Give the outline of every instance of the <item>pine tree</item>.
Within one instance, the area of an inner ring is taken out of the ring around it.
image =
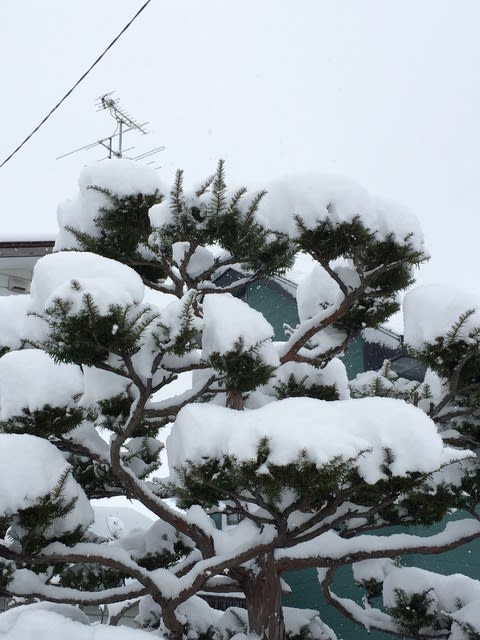
[[[353,400],[345,398],[346,372],[337,358],[366,327],[378,327],[399,309],[398,293],[413,283],[413,269],[426,259],[421,240],[385,212],[372,205],[348,210],[337,199],[302,202],[301,181],[276,193],[228,190],[224,162],[200,187],[188,192],[179,171],[169,191],[142,175],[142,189],[128,191],[115,177],[115,161],[109,179],[90,185],[64,213],[58,252],[39,261],[33,278],[29,318],[25,320],[23,350],[8,349],[0,359],[1,447],[7,452],[27,437],[30,448],[41,447],[46,465],[57,459],[60,473],[29,499],[11,488],[11,498],[0,502],[0,529],[7,535],[0,545],[0,586],[12,596],[82,604],[140,603],[139,621],[172,637],[228,638],[242,630],[265,640],[302,637],[333,638],[333,632],[314,615],[296,632],[282,607],[282,574],[293,569],[317,567],[325,600],[351,619],[404,638],[445,637],[462,626],[471,634],[472,623],[457,616],[468,603],[461,602],[438,622],[435,580],[417,593],[403,587],[404,570],[388,560],[413,553],[439,553],[478,537],[478,464],[462,447],[478,439],[478,330],[472,325],[474,313],[467,310],[445,336],[417,347],[414,354],[445,380],[443,397],[433,399],[429,384],[399,382],[386,363],[383,370],[353,384]],[[275,342],[269,322],[238,297],[251,284],[286,272],[299,252],[310,256],[316,267],[298,299],[300,323],[287,329],[285,342]],[[101,538],[89,529],[92,518],[87,499],[120,496],[139,499],[158,519],[141,542],[133,537]],[[367,562],[384,573],[364,569],[362,583],[372,601],[392,582],[383,610],[337,598],[330,586],[339,568],[354,565],[356,573]],[[439,535],[392,538],[382,534],[388,526],[439,523],[451,509],[463,508],[470,517]],[[243,592],[247,614],[232,609],[221,616],[199,599],[197,593]],[[44,388],[35,394],[27,384],[17,390],[18,400],[8,403],[8,379],[21,376],[32,362]],[[166,425],[171,425],[168,480],[157,478]],[[192,384],[179,396],[168,392],[173,382],[191,373]],[[217,531],[210,514],[220,511],[235,525]],[[410,450],[414,438],[429,454]],[[433,420],[452,447],[444,447]],[[24,465],[14,472],[20,477],[29,472]],[[452,442],[452,426],[458,427],[458,439]],[[177,510],[164,498],[176,498]]]

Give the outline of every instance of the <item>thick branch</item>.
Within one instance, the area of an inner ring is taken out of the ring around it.
[[[355,616],[351,608],[347,608],[344,604],[344,600],[332,593],[330,586],[336,571],[342,565],[334,565],[327,571],[324,578],[321,582],[322,593],[326,602],[336,608],[344,617],[357,624],[365,626],[365,618],[361,619],[361,615]],[[400,630],[388,614],[383,614],[386,623],[383,627],[376,623],[370,618],[368,622],[368,631],[375,630],[390,634],[404,639],[405,635]],[[360,609],[359,605],[356,606]]]
[[[360,298],[365,292],[376,277],[405,264],[405,260],[399,260],[391,263],[381,265],[364,274],[360,274],[361,280],[360,286],[346,295],[338,307],[331,313],[327,316],[321,313],[318,314],[319,319],[315,321],[315,317],[304,323],[304,329],[300,326],[293,334],[285,345],[283,354],[280,359],[282,364],[296,359],[299,350],[318,332],[331,325],[341,318]]]
[[[300,546],[298,557],[294,555],[294,548],[289,552],[279,549],[276,553],[280,569],[282,571],[319,567],[328,567],[338,563],[345,565],[368,559],[389,558],[405,555],[418,554],[436,555],[456,548],[480,537],[480,523],[473,520],[464,520],[449,523],[443,532],[427,537],[415,536],[407,534],[394,534],[388,537],[372,536],[365,535],[348,541],[338,536],[333,547],[331,539],[326,539],[322,554],[322,539],[317,540],[320,553],[302,551]],[[466,532],[460,533],[461,526],[466,526]]]
[[[165,599],[159,587],[150,576],[148,571],[136,563],[124,550],[116,549],[113,554],[108,554],[108,548],[101,549],[99,545],[88,543],[80,543],[71,548],[59,543],[54,543],[45,548],[44,552],[34,555],[29,555],[13,552],[3,545],[0,546],[0,556],[5,557],[20,564],[27,563],[31,565],[55,565],[69,563],[73,564],[86,562],[114,569],[125,575],[133,578],[147,590],[157,602],[161,602]],[[38,585],[36,580],[33,587],[37,589],[40,584],[38,577]],[[64,587],[54,587],[59,590]],[[49,588],[52,585],[44,585]]]
[[[449,384],[449,388],[448,392],[442,400],[441,402],[431,408],[428,414],[433,420],[437,419],[441,421],[445,418],[439,414],[448,404],[448,403],[454,399],[458,389],[461,374],[464,367],[473,356],[473,353],[467,353],[461,359],[454,368],[448,382]]]
[[[175,416],[182,408],[188,404],[195,402],[207,392],[210,391],[210,387],[218,378],[213,374],[200,388],[191,391],[190,395],[184,398],[184,394],[170,399],[173,401],[177,398],[181,397],[182,401],[169,405],[163,402],[162,405],[167,405],[160,408],[155,408],[145,409],[144,414],[147,419],[161,417],[166,417]]]
[[[37,584],[34,589],[30,590],[12,588],[12,586],[8,586],[5,590],[11,597],[23,597],[28,596],[57,603],[77,605],[99,605],[119,602],[148,594],[147,588],[140,584],[131,583],[126,586],[94,592],[87,592],[79,590],[49,585],[44,585],[44,588]]]

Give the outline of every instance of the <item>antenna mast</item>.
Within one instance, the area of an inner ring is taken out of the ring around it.
[[[148,123],[139,123],[120,107],[118,98],[112,98],[114,91],[99,97],[96,103],[97,111],[103,111],[107,110],[117,123],[114,133],[106,137],[57,157],[57,160],[73,154],[83,150],[88,150],[100,145],[107,149],[108,155],[104,159],[121,158],[126,157],[124,153],[131,150],[135,147],[123,148],[124,134],[131,131],[135,131],[144,135],[148,133],[145,128]],[[165,146],[160,146],[153,149],[141,153],[130,159],[135,160],[143,160],[157,154],[165,149]],[[153,160],[146,164],[154,164]]]
[[[114,92],[110,92],[97,99],[97,111],[107,110],[117,123],[117,127],[115,133],[107,139],[102,140],[98,142],[107,149],[109,153],[108,158],[114,157],[123,158],[123,135],[125,131],[135,130],[144,135],[148,134],[144,127],[147,123],[140,124],[126,113],[119,105],[119,98],[115,99],[111,97]],[[113,147],[113,139],[116,138],[117,144],[116,151]],[[108,145],[104,143],[108,140]]]

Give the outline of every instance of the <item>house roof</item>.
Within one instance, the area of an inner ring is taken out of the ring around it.
[[[53,240],[22,240],[18,241],[0,240],[0,259],[16,257],[39,257],[52,252],[55,241]]]

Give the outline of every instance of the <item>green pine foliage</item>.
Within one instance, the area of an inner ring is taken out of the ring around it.
[[[85,592],[97,592],[103,590],[123,586],[126,576],[117,570],[107,567],[102,567],[96,564],[85,562],[86,563],[69,564],[64,566],[59,573],[59,583],[61,586],[79,590]]]
[[[128,393],[121,393],[99,401],[98,406],[99,413],[98,420],[98,424],[103,428],[111,431],[115,433],[120,433],[130,413],[133,400]]]
[[[162,195],[157,191],[150,194],[137,193],[125,196],[120,196],[107,189],[91,184],[89,188],[103,195],[106,202],[105,206],[99,208],[99,214],[94,221],[97,233],[92,235],[67,226],[67,230],[73,234],[83,251],[89,251],[127,264],[148,280],[155,281],[165,277],[165,273],[161,265],[150,257],[146,258],[143,249],[147,247],[150,234],[152,230],[148,214],[149,209],[163,200]]]
[[[278,399],[283,399],[291,397],[308,397],[321,400],[332,401],[339,399],[339,395],[335,385],[325,385],[310,383],[308,381],[308,377],[306,376],[299,380],[292,373],[286,382],[280,381],[274,388]]]
[[[471,514],[475,517],[478,517],[478,507],[480,504],[480,467],[473,459],[465,470],[465,472],[459,484],[448,487],[449,494],[453,497],[453,501],[456,507],[465,511]]]
[[[397,243],[391,235],[383,240],[378,240],[373,232],[364,225],[359,217],[355,217],[351,222],[334,223],[330,218],[319,222],[313,230],[307,227],[301,217],[297,215],[298,237],[296,241],[299,250],[309,254],[331,274],[330,262],[340,258],[346,258],[352,261],[363,281],[355,297],[355,301],[334,324],[335,327],[350,334],[355,335],[366,327],[378,327],[400,308],[397,297],[398,292],[407,288],[412,282],[412,267],[417,266],[426,260],[424,254],[413,247],[411,237],[407,237],[403,244]],[[352,293],[348,286],[342,285],[345,295]]]
[[[267,383],[272,375],[274,368],[263,361],[258,351],[259,345],[245,349],[244,341],[240,338],[234,345],[233,349],[224,353],[215,352],[210,355],[209,362],[213,369],[222,375],[222,381],[227,391],[234,391],[245,393],[255,390],[258,387]]]
[[[125,446],[127,450],[122,457],[123,463],[135,473],[135,475],[141,479],[145,479],[160,467],[159,454],[163,448],[163,444],[155,438],[151,438],[147,436],[132,438]]]
[[[171,260],[173,243],[188,241],[194,246],[206,246],[216,244],[236,257],[239,264],[243,264],[246,269],[262,275],[270,275],[282,272],[292,264],[294,253],[293,247],[287,237],[263,227],[254,216],[266,192],[262,191],[249,200],[248,205],[242,206],[247,192],[247,188],[241,188],[231,196],[227,195],[226,175],[224,162],[220,161],[214,174],[206,180],[196,192],[197,201],[193,205],[185,196],[183,184],[183,172],[178,170],[173,188],[170,194],[170,208],[173,219],[171,223],[154,230],[154,246],[166,260]]]
[[[396,602],[395,606],[388,609],[388,612],[396,622],[400,628],[408,637],[417,638],[423,637],[422,630],[438,629],[438,617],[432,606],[433,604],[433,598],[429,590],[418,593],[410,594],[401,589],[395,589]]]
[[[72,466],[72,476],[80,485],[89,499],[100,498],[124,494],[124,488],[112,472],[110,464],[102,460],[97,460],[85,455],[69,454],[68,461]]]
[[[357,377],[350,382],[350,390],[353,398],[372,397],[386,397],[398,399],[402,399],[416,406],[422,401],[432,401],[432,393],[429,385],[425,382],[413,381],[400,378],[397,373],[393,371],[391,361],[385,360],[380,370],[373,372],[368,372],[368,384],[365,384],[364,378],[364,374],[360,373]]]
[[[273,519],[283,514],[283,492],[293,493],[298,501],[296,507],[307,512],[315,513],[330,504],[334,504],[344,496],[361,508],[361,512],[370,513],[364,526],[368,528],[382,528],[388,525],[430,524],[440,521],[455,504],[454,496],[442,488],[433,491],[425,477],[418,473],[412,473],[402,477],[392,476],[387,465],[394,463],[390,452],[385,452],[385,466],[386,477],[373,484],[367,483],[358,473],[355,459],[347,460],[337,459],[319,467],[311,459],[306,451],[302,452],[295,463],[278,466],[268,462],[269,446],[268,440],[264,440],[259,444],[256,460],[240,462],[233,456],[226,456],[221,459],[210,459],[201,464],[190,464],[178,471],[181,481],[174,489],[184,507],[200,504],[207,509],[225,500],[233,512],[246,514],[241,504],[243,498],[254,496],[256,501],[269,511]],[[340,518],[336,526],[341,530],[353,515],[349,513],[344,518]]]
[[[428,526],[441,521],[451,510],[460,506],[450,488],[444,485],[435,486],[435,490],[429,490],[424,486],[422,492],[422,487],[416,488],[402,496],[398,502],[398,507],[401,512],[405,510],[412,522],[419,525]]]
[[[1,560],[0,563],[0,592],[6,589],[8,585],[14,577],[15,567],[14,563],[12,562]],[[2,526],[0,521],[0,533],[2,530]]]
[[[192,351],[198,347],[200,337],[195,315],[196,315],[196,302],[194,294],[186,297],[183,305],[182,312],[175,327],[169,327],[160,320],[157,326],[157,331],[154,336],[157,348],[166,353],[181,357]]]
[[[480,395],[480,327],[470,327],[470,321],[476,310],[470,309],[460,315],[458,319],[444,336],[438,336],[433,342],[427,342],[420,348],[411,350],[411,354],[439,375],[445,385],[444,399],[438,403],[431,403],[429,413],[443,432],[447,433],[445,439],[448,444],[477,450],[480,445],[480,415],[479,411]]]
[[[462,313],[445,337],[440,336],[432,343],[426,343],[422,349],[413,350],[414,355],[442,377],[448,380],[458,371],[458,392],[463,387],[480,381],[480,356],[479,352],[480,336],[480,328],[470,330],[466,327],[468,321],[475,311],[471,309]]]
[[[47,323],[49,330],[48,336],[41,346],[48,353],[58,362],[93,365],[106,361],[111,353],[121,356],[131,356],[139,349],[143,333],[157,318],[147,305],[136,308],[132,305],[110,305],[107,315],[101,314],[90,293],[84,293],[82,297],[82,307],[77,313],[73,312],[73,303],[68,300],[56,298],[43,316]],[[81,293],[81,287],[78,282],[73,281],[70,288],[77,293]]]
[[[67,469],[59,479],[53,491],[38,499],[33,505],[20,510],[13,514],[9,522],[8,536],[19,543],[27,554],[36,553],[51,542],[58,541],[71,545],[81,540],[84,532],[79,526],[70,531],[65,532],[60,535],[52,535],[49,530],[56,520],[60,520],[72,511],[76,502],[76,497],[69,500],[64,498],[63,494],[66,482],[71,473],[71,469]]]
[[[93,416],[90,412],[81,407],[76,406],[70,407],[56,407],[46,404],[43,408],[32,411],[26,407],[22,410],[22,414],[0,422],[0,431],[7,433],[12,433],[23,434],[34,433],[36,436],[49,439],[55,436],[61,436],[68,433],[77,427],[86,419]]]
[[[181,540],[176,540],[173,545],[173,550],[164,549],[163,551],[154,553],[150,552],[136,558],[137,563],[141,566],[150,571],[153,571],[160,568],[167,568],[173,565],[180,560],[188,556],[192,552],[193,548],[187,545]]]
[[[383,589],[383,583],[375,578],[371,578],[362,580],[357,584],[365,591],[366,597],[369,603],[373,600],[377,598],[381,597]]]

